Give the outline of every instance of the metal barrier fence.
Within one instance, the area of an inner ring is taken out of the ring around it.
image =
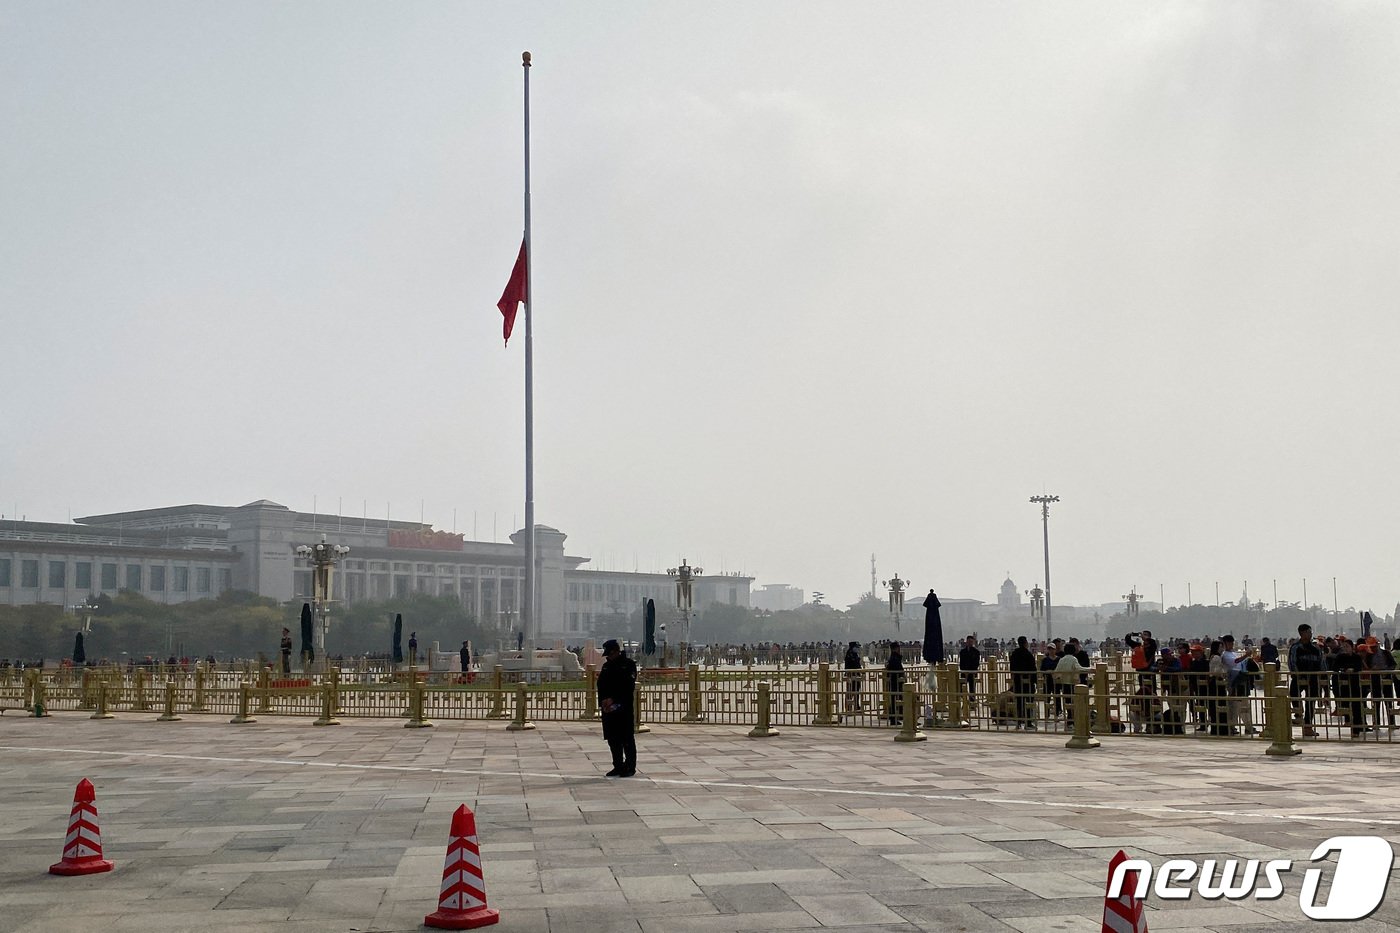
[[[955,664],[918,665],[897,673],[878,669],[845,670],[828,664],[787,670],[690,667],[683,671],[643,672],[638,684],[639,714],[649,722],[754,726],[757,735],[779,726],[898,728],[911,733],[924,728],[1075,733],[1076,687],[1083,685],[1088,729],[1096,736],[1255,738],[1286,746],[1297,739],[1395,742],[1400,709],[1393,675],[1333,673],[1287,675],[1269,664],[1261,673],[1228,681],[1203,673],[1141,673],[1100,662],[1089,670],[1065,672],[1011,672],[996,662],[974,672],[959,671]],[[597,719],[596,672],[589,667],[581,677],[528,684],[500,669],[468,678],[402,671],[375,678],[337,670],[312,678],[285,678],[267,669],[243,678],[199,668],[129,673],[113,669],[30,671],[0,679],[0,710],[92,711],[94,719],[118,712],[145,712],[169,720],[183,713],[230,715],[243,722],[257,715],[329,718],[327,714],[358,718],[575,721]]]

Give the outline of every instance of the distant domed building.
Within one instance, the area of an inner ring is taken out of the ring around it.
[[[1017,586],[1009,576],[1009,572],[1001,587],[997,599],[998,613],[1003,616],[1020,618],[1026,615],[1020,591]]]

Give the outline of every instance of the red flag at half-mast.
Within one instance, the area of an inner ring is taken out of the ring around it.
[[[528,301],[528,262],[525,244],[523,240],[521,247],[508,282],[497,305],[503,316],[503,336],[507,344],[512,331],[519,303]]]

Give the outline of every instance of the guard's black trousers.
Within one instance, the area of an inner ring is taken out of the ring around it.
[[[635,772],[637,754],[631,709],[603,715],[603,731],[612,755],[613,768],[620,772]]]

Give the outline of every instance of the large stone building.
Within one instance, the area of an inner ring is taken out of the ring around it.
[[[5,520],[0,526],[0,604],[48,603],[72,607],[94,594],[131,590],[157,602],[176,603],[213,597],[231,589],[248,591],[283,602],[309,598],[312,571],[295,555],[296,546],[326,541],[352,549],[336,570],[333,597],[345,601],[386,600],[418,593],[456,598],[478,619],[506,630],[518,627],[524,580],[524,529],[514,533],[510,543],[476,542],[420,523],[298,512],[266,499],[239,506],[188,505],[82,517],[69,524]],[[565,533],[537,524],[539,637],[543,639],[593,635],[595,624],[629,614],[647,597],[664,607],[675,602],[674,581],[665,574],[589,571],[587,558],[565,554]],[[751,578],[740,574],[698,577],[693,591],[696,610],[719,602],[749,607]]]

